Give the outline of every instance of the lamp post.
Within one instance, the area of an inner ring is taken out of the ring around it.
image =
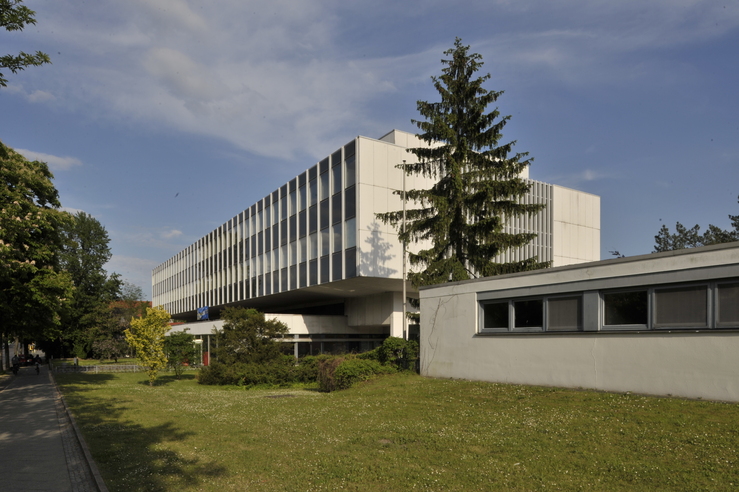
[[[406,303],[407,303],[406,280],[406,256],[407,242],[405,237],[406,227],[406,173],[405,168],[406,164],[406,160],[403,160],[402,174],[402,186],[403,190],[402,197],[403,204],[402,215],[402,225],[403,241],[402,262],[403,266],[402,279],[403,313],[402,314],[403,339],[408,341],[407,324],[407,308]]]

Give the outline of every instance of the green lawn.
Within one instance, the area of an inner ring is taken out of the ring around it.
[[[366,383],[350,390],[328,394],[307,390],[247,390],[197,385],[192,374],[180,382],[164,375],[158,386],[149,387],[144,374],[58,374],[57,379],[111,491],[249,490],[262,491],[355,490],[359,491],[418,490],[730,490],[739,486],[739,405],[712,402],[461,381],[425,379],[414,375],[395,375]]]

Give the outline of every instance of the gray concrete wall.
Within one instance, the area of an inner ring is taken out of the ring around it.
[[[478,328],[479,299],[548,294],[567,291],[679,282],[707,282],[713,279],[734,279],[739,275],[739,242],[729,245],[600,262],[523,274],[510,275],[421,289],[421,374],[430,377],[471,379],[495,382],[584,388],[731,401],[739,401],[739,328],[730,330],[607,331],[597,322],[593,332],[480,334]]]

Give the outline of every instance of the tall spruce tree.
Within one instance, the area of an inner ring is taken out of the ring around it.
[[[508,249],[523,246],[535,237],[534,233],[504,233],[504,222],[514,217],[539,212],[545,205],[520,203],[531,186],[520,175],[533,160],[527,153],[511,154],[515,141],[500,145],[502,130],[511,116],[501,117],[497,108],[488,112],[487,108],[498,100],[503,91],[487,91],[482,85],[491,75],[475,76],[483,64],[481,55],[473,53],[457,38],[452,49],[444,52],[450,59],[442,59],[442,75],[431,79],[442,98],[440,102],[417,101],[418,112],[426,119],[422,121],[411,120],[422,132],[417,136],[430,146],[410,149],[419,162],[404,165],[405,172],[439,180],[431,188],[407,191],[407,200],[419,206],[406,211],[406,228],[402,232],[402,211],[378,214],[379,219],[399,229],[401,241],[431,241],[431,247],[409,255],[410,267],[421,268],[409,274],[409,279],[417,286],[544,268],[548,263],[538,261],[536,257],[508,263],[497,263],[495,257]]]

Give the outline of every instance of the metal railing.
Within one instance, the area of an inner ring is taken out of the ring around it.
[[[129,372],[141,372],[146,370],[141,366],[133,364],[127,365],[110,364],[94,365],[77,365],[65,363],[55,363],[51,365],[53,372],[58,373],[106,373]]]

